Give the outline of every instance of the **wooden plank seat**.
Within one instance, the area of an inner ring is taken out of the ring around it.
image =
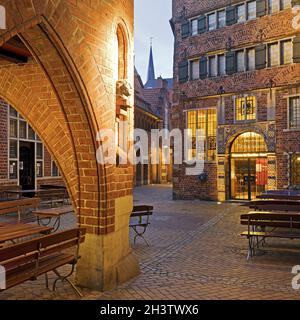
[[[263,200],[254,200],[244,205],[252,209],[256,210],[269,211],[296,211],[300,212],[300,201],[296,200],[280,200],[267,199]]]
[[[0,199],[3,200],[8,200],[10,197],[8,192],[11,191],[17,191],[21,190],[21,187],[16,185],[0,185]]]
[[[33,212],[32,211],[37,209],[40,203],[40,199],[38,198],[20,198],[22,199],[18,199],[5,201],[0,202],[0,216],[10,214],[17,213],[18,217],[18,221],[21,221],[21,215],[27,211]],[[23,221],[28,220],[28,216],[27,218],[23,217]]]
[[[57,282],[60,281],[69,283],[80,297],[82,294],[69,278],[73,273],[79,258],[79,247],[85,238],[85,229],[80,228],[73,229],[41,237],[28,241],[6,247],[0,249],[0,265],[4,267],[6,272],[6,285],[4,290],[8,289],[23,283],[29,280],[35,280],[44,273],[46,281],[46,288],[49,288],[48,272],[54,272],[57,277],[53,284],[53,291],[55,291]],[[58,269],[66,265],[70,265],[71,270],[63,276]],[[74,249],[72,253],[68,251]]]
[[[52,207],[59,205],[63,205],[66,203],[68,203],[69,197],[67,190],[63,188],[52,189],[44,188],[46,189],[41,189],[36,192],[36,197],[39,197],[41,200],[41,204],[45,205],[49,205]]]
[[[129,225],[135,233],[134,240],[134,245],[136,242],[136,238],[140,237],[144,240],[148,247],[150,245],[144,236],[146,232],[147,228],[150,224],[150,218],[153,214],[153,206],[144,205],[140,205],[138,206],[134,206],[130,218],[130,223]]]
[[[248,230],[241,233],[241,236],[247,237],[248,241],[248,251],[247,260],[255,254],[256,249],[259,249],[260,244],[264,245],[266,237],[267,238],[296,239],[300,239],[300,232],[296,231],[300,229],[300,213],[292,212],[261,212],[255,211],[245,214],[241,214],[241,225],[248,225]]]
[[[47,234],[51,232],[52,228],[53,227],[41,226],[35,224],[13,223],[15,224],[9,223],[0,223],[0,246],[4,243],[8,241],[12,241],[13,242],[17,239],[18,239],[30,236],[37,234]]]

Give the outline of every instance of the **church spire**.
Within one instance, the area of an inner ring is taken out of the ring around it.
[[[147,81],[145,87],[153,87],[153,86],[155,82],[155,74],[153,58],[152,41],[152,37],[150,40],[150,54],[149,59],[148,70]]]

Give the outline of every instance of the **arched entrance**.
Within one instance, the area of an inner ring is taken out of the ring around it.
[[[0,96],[16,109],[38,135],[56,161],[70,195],[77,218],[78,225],[85,227],[87,231],[86,239],[81,247],[76,279],[80,286],[96,289],[110,289],[138,274],[139,270],[138,263],[131,250],[129,242],[129,219],[132,208],[132,166],[123,167],[112,164],[98,164],[96,153],[102,149],[100,129],[116,129],[116,105],[121,102],[122,109],[126,109],[130,128],[133,121],[133,96],[130,89],[133,83],[133,54],[132,50],[133,34],[133,1],[106,3],[102,2],[90,3],[63,1],[50,2],[41,0],[31,1],[0,1],[5,6],[7,15],[7,30],[0,30],[0,44],[5,46],[5,57],[0,56]],[[123,42],[127,45],[116,46],[116,39],[121,36],[119,25],[123,28]],[[124,64],[119,64],[112,53],[118,51],[120,60],[123,52]],[[122,78],[121,84],[117,83],[113,75],[117,70]],[[24,160],[27,153],[24,148]],[[133,136],[130,129],[128,135]]]
[[[231,146],[230,155],[230,198],[237,200],[251,200],[255,198],[265,190],[268,183],[268,170],[267,147],[263,137],[259,134],[254,132],[245,132],[236,137]]]

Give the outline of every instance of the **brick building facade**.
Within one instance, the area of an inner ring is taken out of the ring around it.
[[[135,185],[142,185],[162,183],[169,183],[172,179],[172,164],[164,164],[162,160],[162,149],[160,148],[157,152],[159,152],[159,164],[151,164],[151,152],[156,152],[155,150],[150,150],[151,144],[151,130],[156,129],[169,129],[170,125],[170,110],[171,108],[173,83],[172,79],[164,79],[161,77],[156,78],[155,73],[153,53],[151,44],[150,51],[148,69],[148,74],[146,83],[144,84],[137,70],[135,70],[135,87],[134,128],[141,129],[147,131],[149,141],[148,164],[138,164],[135,168]]]
[[[55,161],[49,152],[44,146],[41,140],[28,123],[15,109],[1,98],[0,103],[0,148],[1,152],[0,159],[0,186],[13,185],[20,186],[24,189],[32,189],[39,188],[42,184],[55,185],[63,185],[64,183]],[[33,170],[29,172],[25,172],[22,150],[27,150],[31,153],[30,158],[30,162],[25,164],[30,166]]]
[[[204,149],[205,165],[204,174],[197,176],[186,176],[185,171],[186,165],[174,165],[174,198],[181,199],[194,198],[220,200],[234,199],[243,200],[254,198],[264,190],[300,187],[300,84],[300,49],[299,45],[300,31],[293,28],[292,21],[295,16],[292,10],[292,5],[297,5],[298,1],[261,0],[253,1],[217,1],[173,0],[173,15],[171,23],[175,38],[174,69],[174,101],[172,113],[172,125],[181,129],[190,128],[193,144],[188,154],[189,161],[199,156],[195,146],[196,129],[201,129],[205,137]]]

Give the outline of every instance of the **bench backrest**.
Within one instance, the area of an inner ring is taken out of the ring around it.
[[[13,185],[0,185],[0,192],[11,191],[17,191],[21,190],[21,186]]]
[[[23,199],[10,200],[6,201],[0,202],[0,215],[2,215],[12,213],[18,213],[26,209],[37,209],[40,203],[40,199],[38,198],[25,198]]]
[[[152,215],[154,207],[153,206],[145,205],[140,205],[138,206],[134,206],[132,212],[131,217],[136,217],[144,215]]]
[[[13,185],[0,185],[0,199],[3,199],[14,198],[7,193],[9,191],[17,191],[21,190],[21,186]]]
[[[241,215],[241,224],[243,225],[254,226],[265,226],[274,227],[291,228],[300,229],[300,214],[292,213],[283,213],[261,212],[249,212],[251,213]]]
[[[66,189],[41,189],[43,190],[39,190],[37,195],[42,201],[58,199],[66,199],[68,198],[68,194]]]
[[[273,211],[293,211],[300,212],[300,201],[294,200],[255,200],[246,205],[248,206],[248,207],[256,210]]]
[[[46,257],[58,252],[61,252],[66,249],[76,246],[77,251],[76,254],[76,258],[78,258],[78,251],[80,243],[84,242],[86,230],[83,228],[76,228],[74,229],[52,234],[33,239],[28,241],[8,246],[0,249],[0,265],[4,266],[7,271],[11,270],[19,266],[19,267],[27,263],[35,262],[38,264],[39,259]]]

